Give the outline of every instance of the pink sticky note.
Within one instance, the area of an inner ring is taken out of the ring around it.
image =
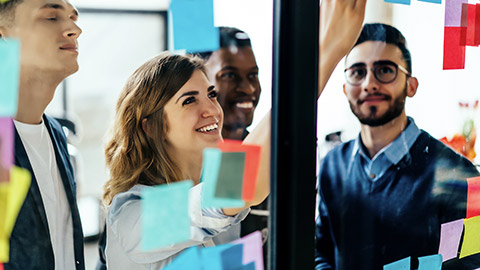
[[[441,227],[440,244],[438,253],[442,255],[444,261],[446,261],[457,257],[458,250],[461,237],[463,230],[463,219],[458,220],[442,224]]]
[[[467,200],[467,211],[466,218],[469,218],[474,217],[480,215],[480,177],[474,177],[472,178],[468,178],[467,181],[468,185]]]
[[[254,261],[256,270],[264,270],[263,254],[262,243],[262,237],[260,231],[256,231],[252,233],[241,238],[231,242],[233,244],[243,244],[243,264],[246,265]]]
[[[9,170],[13,166],[14,158],[14,127],[12,118],[8,117],[3,117],[5,118],[0,118],[0,164],[5,170]]]
[[[219,142],[218,147],[223,152],[245,152],[245,169],[243,178],[242,195],[242,199],[246,201],[250,201],[254,198],[256,186],[260,165],[260,161],[261,147],[257,145],[251,145],[243,144],[239,141],[230,140],[226,140],[223,142]]]
[[[464,69],[465,63],[465,54],[466,48],[465,44],[466,36],[466,27],[444,27],[444,55],[443,68],[444,70],[455,69]]]

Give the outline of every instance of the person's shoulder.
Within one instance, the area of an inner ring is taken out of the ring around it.
[[[151,188],[151,187],[143,185],[137,184],[128,190],[117,194],[114,197],[109,207],[109,213],[113,215],[116,215],[124,207],[129,204],[137,202],[140,202],[141,198],[141,194],[144,189]]]
[[[330,159],[336,159],[340,158],[342,159],[347,157],[350,156],[356,147],[356,141],[357,140],[353,139],[346,142],[341,143],[332,148],[327,154],[326,153],[325,159],[329,160]]]

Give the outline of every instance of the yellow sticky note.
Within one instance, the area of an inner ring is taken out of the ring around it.
[[[10,182],[4,183],[0,183],[0,263],[9,261],[9,238],[11,234],[19,212],[27,195],[31,181],[31,176],[29,171],[25,169],[17,167],[12,167],[10,171]]]
[[[472,255],[480,252],[480,241],[477,239],[480,239],[480,216],[477,216],[464,220],[465,230],[462,246],[459,257],[460,259],[464,257]]]

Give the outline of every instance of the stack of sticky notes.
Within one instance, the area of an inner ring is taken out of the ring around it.
[[[223,208],[242,207],[245,201],[250,201],[254,198],[257,179],[259,171],[261,147],[257,145],[249,145],[243,144],[238,141],[226,140],[219,143],[218,148],[208,148],[204,150],[203,158],[202,179],[204,183],[204,192],[202,200],[202,207],[206,208],[210,207]]]

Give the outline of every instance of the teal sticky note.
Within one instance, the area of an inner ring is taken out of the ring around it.
[[[190,239],[190,229],[191,223],[188,212],[189,192],[194,183],[190,180],[160,185],[143,190],[141,194],[141,216],[142,240],[141,244],[143,250],[147,251],[183,242]]]
[[[246,152],[222,152],[221,160],[217,183],[215,193],[215,197],[220,198],[242,199],[243,181],[244,177],[245,163]]]
[[[168,11],[169,21],[172,22],[172,27],[173,33],[169,33],[169,37],[173,37],[173,50],[185,50],[189,53],[212,51],[218,50],[220,44],[219,33],[219,29],[214,26],[213,0],[172,0]]]
[[[383,0],[388,3],[399,4],[410,5],[410,0]]]
[[[441,4],[441,0],[418,0],[420,1],[432,3],[437,4]]]
[[[421,257],[418,258],[419,262],[419,266],[418,270],[441,270],[442,266],[442,255],[438,254],[434,254],[436,255],[433,255]]]
[[[235,269],[236,270],[259,270],[255,268],[255,264],[256,263],[252,262],[246,265],[244,265]]]
[[[203,152],[203,157],[202,172],[201,181],[203,184],[202,204],[202,208],[235,208],[244,206],[244,201],[240,199],[223,198],[219,198],[215,197],[215,192],[217,184],[220,167],[222,159],[222,153],[219,149],[215,148],[206,148]]]
[[[20,65],[20,43],[18,40],[10,39],[0,39],[0,117],[14,117],[17,111]]]
[[[202,261],[200,257],[200,252],[198,247],[194,246],[187,249],[183,251],[169,264],[162,269],[165,270],[183,270],[187,269],[192,270],[204,270]]]
[[[385,265],[384,265],[383,269],[386,270],[410,270],[411,260],[410,256],[406,258],[402,259],[392,263]]]

